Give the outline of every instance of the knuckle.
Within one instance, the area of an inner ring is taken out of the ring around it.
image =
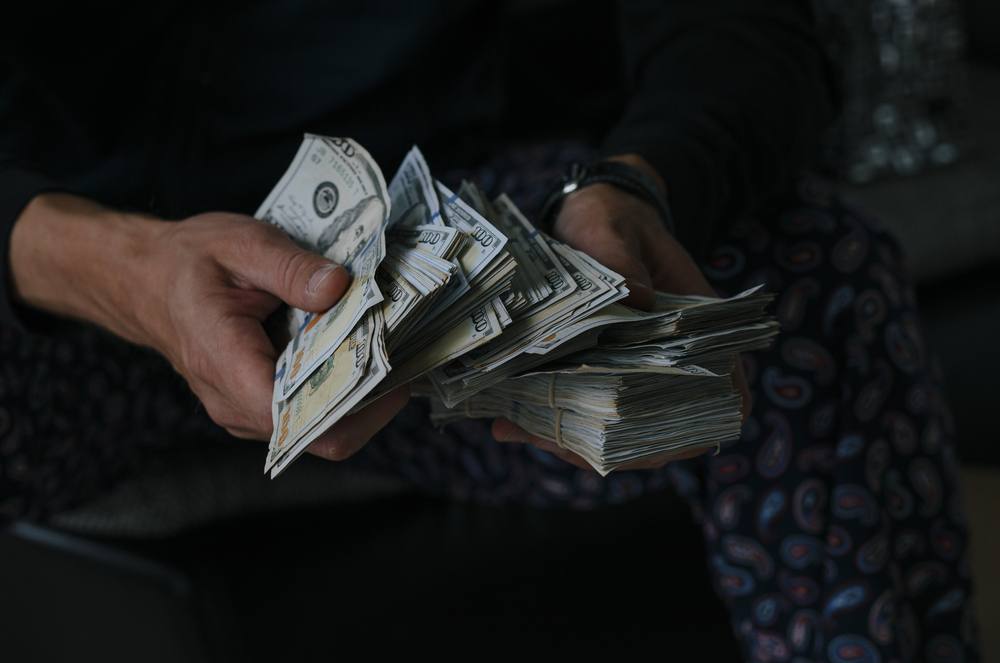
[[[209,383],[213,373],[212,360],[211,354],[206,352],[201,348],[190,343],[181,343],[179,351],[179,360],[183,367],[183,372],[187,375],[192,377],[198,381]]]
[[[207,408],[209,415],[216,424],[227,431],[230,435],[242,439],[251,439],[256,440],[267,439],[268,436],[263,435],[259,429],[250,422],[245,421],[235,412],[228,408],[224,408],[219,412],[215,414]]]
[[[331,460],[340,461],[348,459],[354,452],[353,448],[345,442],[341,442],[336,444],[330,445],[328,452],[328,456]]]
[[[239,424],[230,414],[210,404],[206,404],[206,410],[213,422],[232,434],[237,434],[233,431],[241,431],[245,430]]]
[[[217,242],[214,246],[215,251],[220,255],[227,254],[235,257],[241,261],[257,260],[263,246],[275,240],[273,235],[278,229],[265,223],[242,217],[234,217],[231,227],[226,232],[218,233],[216,237]]]
[[[221,407],[217,401],[214,399],[201,399],[207,413],[214,423],[225,429],[237,428],[237,422],[231,416],[227,408]]]
[[[334,461],[342,461],[347,459],[353,455],[356,450],[356,445],[352,442],[354,441],[341,436],[333,439],[326,444],[323,449],[322,454],[325,458]]]
[[[231,432],[235,430],[235,436],[244,439],[265,440],[270,438],[270,429],[265,431],[255,425],[251,422],[239,421],[234,418],[230,418],[228,425],[223,427]]]
[[[283,252],[278,258],[275,266],[277,282],[283,287],[284,292],[293,292],[299,282],[304,282],[310,274],[308,270],[313,259],[309,253],[296,249]]]
[[[207,414],[214,423],[234,437],[242,439],[266,439],[269,435],[269,427],[267,436],[263,434],[261,429],[252,422],[248,422],[240,413],[221,401],[215,396],[204,398],[199,396]]]
[[[254,242],[265,242],[285,238],[285,234],[275,226],[265,222],[254,220],[250,220],[244,224],[244,231],[249,239]]]
[[[264,224],[254,223],[243,223],[238,229],[227,241],[232,242],[232,246],[236,254],[243,257],[254,255],[259,245],[265,236],[261,231]]]
[[[270,414],[261,413],[255,417],[255,421],[254,424],[256,429],[266,434],[266,437],[270,437],[273,431],[273,423]]]

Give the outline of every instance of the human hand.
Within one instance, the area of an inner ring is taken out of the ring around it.
[[[666,229],[654,208],[643,200],[615,186],[601,183],[585,187],[566,197],[555,220],[553,231],[556,238],[588,254],[625,277],[630,293],[624,303],[637,308],[649,310],[654,304],[654,290],[683,294],[717,296],[690,255]],[[533,444],[579,467],[593,469],[581,457],[556,445],[553,441],[533,435],[505,419],[496,419],[492,429],[494,437],[500,442],[525,442]],[[653,469],[671,461],[702,455],[704,449],[673,456],[660,456],[637,461],[622,469]],[[742,412],[744,421],[750,412],[750,394],[740,364],[737,360],[734,382],[742,397]],[[642,170],[662,184],[662,180],[644,160],[634,154],[619,159]]]
[[[71,195],[47,194],[37,197],[18,220],[12,240],[11,261],[16,296],[31,306],[96,322],[129,341],[155,349],[166,357],[198,396],[212,420],[237,437],[268,440],[272,430],[271,405],[276,352],[263,327],[264,320],[284,302],[305,310],[321,312],[337,302],[350,282],[346,269],[303,249],[276,228],[243,215],[207,212],[176,223],[115,212]],[[343,459],[354,453],[404,406],[409,392],[404,388],[388,394],[361,411],[340,421],[310,447],[311,452],[332,459]]]

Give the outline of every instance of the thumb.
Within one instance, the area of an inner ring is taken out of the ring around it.
[[[636,309],[649,311],[653,308],[655,301],[655,292],[652,286],[652,280],[649,270],[642,264],[630,256],[612,256],[605,265],[625,277],[629,295],[621,302]]]
[[[629,294],[623,302],[631,307],[646,311],[650,311],[654,308],[655,300],[655,290],[649,285],[650,281],[648,273],[643,276],[633,277],[627,277],[626,285],[629,289]]]
[[[652,285],[652,276],[650,270],[637,256],[641,255],[640,249],[617,237],[603,242],[591,242],[582,246],[578,244],[574,247],[585,252],[604,266],[613,270],[625,278],[629,294],[621,303],[642,310],[652,310],[655,303],[655,292]]]
[[[603,255],[593,256],[603,265],[613,270],[625,278],[629,294],[621,303],[641,310],[650,311],[655,305],[655,291],[651,285],[652,279],[649,270],[630,255],[613,251],[605,251]]]
[[[637,238],[623,238],[617,237],[610,241],[602,242],[597,250],[585,251],[607,267],[615,271],[625,278],[629,294],[622,303],[641,310],[652,310],[655,303],[655,292],[652,285],[652,275],[646,264],[641,259],[642,254]]]
[[[224,260],[224,266],[243,281],[243,285],[266,291],[292,306],[304,310],[318,312],[325,311],[336,303],[345,292],[350,281],[350,277],[346,269],[320,255],[301,248],[282,232],[264,224],[259,224],[258,228],[241,248],[238,264],[232,264],[234,260]]]

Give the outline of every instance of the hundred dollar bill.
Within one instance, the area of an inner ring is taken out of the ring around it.
[[[440,205],[429,168],[420,150],[414,145],[407,155],[389,184],[389,193],[393,210],[388,224],[392,227],[411,227],[424,224],[443,225],[440,213]]]
[[[382,307],[383,314],[386,324],[386,332],[389,336],[396,330],[399,324],[421,299],[421,293],[397,272],[395,268],[384,261],[376,275],[381,290],[385,295]]]
[[[405,228],[394,228],[389,235],[392,242],[411,247],[420,248],[444,259],[450,259],[465,246],[465,236],[456,229],[448,226],[419,225]]]
[[[492,222],[498,217],[498,213],[489,199],[485,191],[479,188],[479,186],[473,182],[463,179],[457,192],[460,197],[481,215]]]
[[[353,277],[348,290],[336,305],[324,313],[314,314],[292,308],[290,314],[290,341],[279,364],[286,369],[274,394],[277,399],[287,398],[339,346],[368,310],[383,300],[375,279],[376,270],[386,252],[385,231],[390,205],[386,185],[380,169],[368,153],[351,139],[307,135],[290,167],[256,213],[257,217],[281,228],[299,243],[346,267]]]
[[[553,252],[569,274],[575,286],[567,295],[515,321],[496,342],[462,357],[461,361],[473,371],[490,371],[526,351],[530,351],[533,342],[555,329],[587,316],[598,309],[627,295],[628,290],[611,285],[616,281],[623,283],[624,279],[611,270],[601,266],[600,270],[595,270],[590,262],[582,259],[579,252],[561,243],[552,242]],[[601,272],[608,272],[607,278],[601,277]]]
[[[289,418],[289,436],[293,441],[271,461],[270,456],[265,471],[270,470],[271,479],[277,476],[290,464],[313,442],[343,417],[355,409],[389,374],[391,368],[388,358],[384,341],[385,325],[380,308],[376,307],[367,313],[364,338],[358,338],[356,344],[366,343],[369,349],[367,363],[361,376],[345,394],[342,386],[356,376],[356,368],[351,368],[351,377],[345,380],[334,375],[335,371],[331,369],[325,377],[317,379],[314,389],[301,397],[298,407],[298,416]],[[295,409],[295,394],[288,407]],[[356,363],[359,353],[355,349],[354,358]]]
[[[437,181],[436,186],[442,201],[442,214],[447,224],[458,229],[470,237],[471,241],[460,255],[460,262],[467,279],[471,282],[503,251],[508,241],[507,237],[448,188]]]
[[[516,315],[521,311],[549,294],[550,290],[539,273],[522,243],[514,240],[508,221],[475,183],[463,179],[458,192],[458,196],[509,238],[506,248],[517,265],[510,290],[504,299],[504,304],[509,313]]]
[[[418,247],[409,247],[394,245],[388,254],[396,261],[398,272],[425,295],[448,281],[455,268],[454,264]]]
[[[531,266],[532,271],[538,274],[542,281],[538,289],[541,294],[531,302],[531,306],[518,314],[523,317],[550,305],[571,294],[576,286],[570,273],[554,253],[547,238],[532,226],[512,201],[505,194],[501,194],[494,202],[495,209],[505,221],[503,228],[512,238],[512,243],[517,243],[523,250],[525,263]]]
[[[517,266],[506,249],[509,240],[502,232],[438,181],[437,186],[442,200],[442,215],[447,225],[461,232],[468,239],[457,256],[459,268],[448,286],[421,317],[419,324],[414,327],[413,334],[399,349],[404,355],[403,361],[461,320],[471,312],[509,290]]]
[[[350,265],[357,255],[368,248],[383,232],[390,207],[386,185],[380,169],[365,149],[349,138],[333,138],[307,134],[290,166],[256,212],[257,217],[281,228],[299,243],[344,265]]]
[[[403,363],[395,368],[388,378],[377,390],[375,398],[398,386],[412,381],[449,362],[467,352],[483,345],[501,334],[503,327],[494,309],[487,304],[473,311],[445,333],[423,348],[420,353],[412,356]]]
[[[274,425],[265,472],[269,470],[281,455],[287,452],[291,445],[314,427],[326,413],[330,406],[343,400],[361,379],[367,366],[374,336],[374,316],[368,314],[358,326],[290,398],[273,402],[272,415]]]

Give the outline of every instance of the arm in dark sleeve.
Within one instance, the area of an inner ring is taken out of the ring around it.
[[[0,51],[0,325],[34,333],[45,333],[63,330],[69,323],[64,319],[20,304],[15,300],[10,262],[11,237],[15,224],[29,203],[39,194],[56,191],[85,195],[73,173],[86,173],[93,163],[94,146],[110,144],[108,132],[97,131],[93,117],[112,116],[101,104],[103,89],[100,83],[112,72],[90,57],[79,55],[74,41],[62,48],[50,45],[50,41],[59,42],[60,33],[47,40],[37,40],[32,32],[28,37],[5,42]],[[103,126],[114,126],[110,118]]]
[[[5,160],[0,156],[0,254],[2,261],[0,272],[0,325],[11,326],[22,330],[27,329],[38,331],[48,328],[56,328],[61,326],[55,318],[17,305],[14,300],[9,260],[10,250],[10,240],[14,225],[21,213],[33,198],[42,193],[53,191],[69,191],[68,187],[26,165],[13,160]]]
[[[604,154],[639,153],[651,164],[665,180],[680,242],[695,255],[702,255],[724,220],[745,211],[787,187],[798,172],[816,153],[820,136],[834,115],[833,92],[824,56],[815,31],[808,3],[803,0],[623,0],[620,10],[623,47],[631,94],[623,116],[602,145]]]

